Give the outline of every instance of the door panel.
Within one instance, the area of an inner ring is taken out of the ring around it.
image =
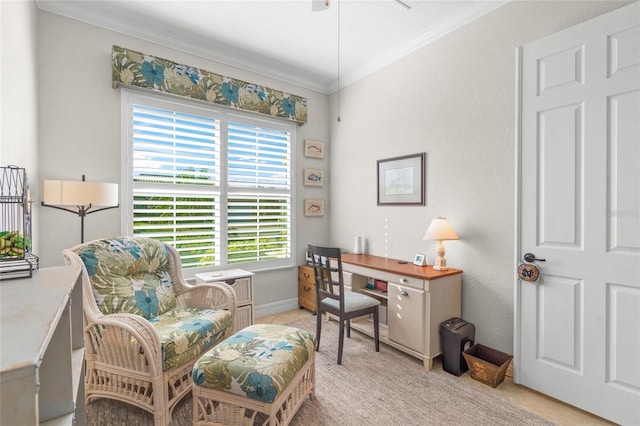
[[[538,145],[539,169],[537,187],[541,190],[538,216],[541,220],[538,224],[538,245],[550,245],[570,247],[580,247],[582,239],[581,234],[582,201],[581,197],[583,185],[581,173],[582,167],[582,152],[583,104],[573,104],[539,112],[538,122],[540,139]]]
[[[577,372],[582,371],[582,345],[580,332],[583,328],[582,314],[583,310],[582,303],[582,281],[578,279],[552,276],[545,276],[545,284],[536,287],[538,298],[538,310],[537,314],[538,320],[537,331],[538,351],[537,358],[542,361]]]
[[[516,314],[514,372],[515,381],[615,422],[640,425],[640,243],[640,1],[605,15],[526,45],[520,49],[520,112],[517,260],[528,252],[547,261],[539,262],[540,278],[537,283],[515,281]]]
[[[640,223],[637,219],[640,209],[640,142],[640,100],[640,91],[636,90],[629,92],[609,97],[609,119],[610,133],[608,139],[609,162],[608,167],[608,193],[609,209],[607,217],[609,238],[608,251],[627,251],[631,253],[640,251]]]
[[[609,349],[607,372],[607,381],[613,385],[624,387],[633,392],[640,392],[640,367],[637,356],[640,351],[640,335],[638,331],[638,306],[640,306],[640,289],[629,286],[608,283],[609,316],[608,321],[609,327],[608,334],[610,341],[608,345]]]
[[[640,64],[640,44],[638,40],[640,40],[640,26],[634,26],[624,29],[618,32],[612,33],[608,38],[609,64],[608,68],[609,72],[608,75],[613,76],[616,72],[632,70]]]

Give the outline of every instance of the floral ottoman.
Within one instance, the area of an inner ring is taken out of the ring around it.
[[[254,425],[257,415],[262,424],[277,425],[288,425],[307,395],[313,396],[315,389],[315,337],[308,332],[294,327],[271,324],[255,324],[240,330],[203,355],[193,366],[193,405],[194,425]]]

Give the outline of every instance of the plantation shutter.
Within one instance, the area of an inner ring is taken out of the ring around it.
[[[290,258],[292,250],[291,235],[292,222],[291,217],[291,160],[290,141],[291,135],[289,131],[236,122],[229,122],[227,127],[228,131],[227,165],[228,183],[228,210],[227,214],[228,240],[228,263],[259,262]]]
[[[172,244],[180,253],[183,267],[216,266],[220,261],[220,164],[220,121],[214,118],[172,111],[134,103],[132,121],[133,159],[133,234],[152,238]]]

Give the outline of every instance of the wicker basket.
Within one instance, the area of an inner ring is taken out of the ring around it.
[[[472,378],[495,388],[504,380],[508,366],[513,356],[480,344],[475,344],[463,352],[463,356],[467,363]]]

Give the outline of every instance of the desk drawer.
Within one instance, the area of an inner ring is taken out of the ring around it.
[[[298,269],[298,281],[301,282],[312,285],[315,285],[315,281],[313,268],[309,266],[299,266]]]
[[[374,270],[351,264],[343,263],[343,270],[358,275],[366,277],[370,276],[373,278],[391,283],[397,283],[402,285],[420,290],[425,290],[425,280],[384,271],[378,270]],[[346,272],[345,274],[345,283],[346,281]]]
[[[425,313],[424,306],[424,291],[416,290],[406,286],[402,286],[395,284],[389,284],[388,300],[389,318],[388,322],[389,332],[389,339],[404,346],[420,353],[424,353],[424,317]]]

